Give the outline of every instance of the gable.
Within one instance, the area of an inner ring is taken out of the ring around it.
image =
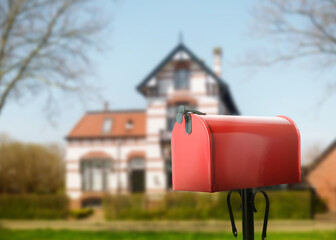
[[[137,89],[140,93],[145,94],[145,89],[156,84],[157,78],[156,80],[156,75],[163,69],[172,61],[190,60],[196,64],[211,78],[218,84],[220,92],[221,99],[230,112],[230,114],[236,115],[240,114],[234,102],[230,92],[227,84],[219,77],[207,66],[190,50],[183,44],[180,44],[175,48],[159,63],[157,67],[152,70],[147,76],[137,87]]]
[[[172,61],[179,61],[190,60],[195,63],[204,71],[218,83],[222,88],[226,88],[228,87],[226,83],[222,80],[209,68],[194,54],[184,45],[183,44],[179,44],[176,48],[165,57],[151,73],[137,86],[138,92],[139,90],[142,94],[144,87],[152,85],[154,81],[155,83],[155,76],[163,69]]]

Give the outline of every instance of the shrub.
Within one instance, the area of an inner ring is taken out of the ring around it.
[[[59,219],[66,218],[68,213],[68,198],[64,195],[0,195],[0,218],[3,219]]]
[[[148,211],[146,206],[147,200],[144,194],[136,194],[132,195],[123,195],[111,196],[109,195],[105,196],[103,203],[104,211],[105,218],[110,220],[115,219],[152,219],[157,213],[156,211],[154,215],[152,215],[152,211]]]
[[[313,209],[313,213],[324,213],[328,211],[327,205],[325,201],[317,196],[316,193],[313,193],[312,203],[314,208]]]
[[[184,193],[169,193],[165,195],[164,202],[165,209],[164,210],[164,219],[201,219],[216,218],[216,216],[212,217],[212,213],[214,213],[216,208],[218,207],[217,194],[195,193]]]
[[[149,201],[145,195],[128,195],[106,196],[104,200],[104,208],[105,218],[109,220],[126,219],[177,219],[181,220],[192,219],[229,219],[229,215],[226,198],[228,193],[224,192],[211,194],[205,193],[172,192],[165,195],[156,208],[149,208]],[[311,217],[312,201],[311,202],[312,195],[310,191],[268,191],[270,202],[270,210],[269,219],[307,219]],[[258,211],[255,215],[255,219],[263,219],[264,216],[265,202],[261,194],[257,194],[255,201],[255,206]],[[241,219],[240,202],[240,197],[238,193],[234,193],[231,197],[231,201],[234,215],[236,219]]]
[[[312,210],[311,201],[312,195],[310,191],[270,191],[268,193],[270,201],[270,210],[269,219],[307,219],[311,218],[311,208]],[[256,215],[259,219],[263,219],[265,205],[264,200],[262,196],[258,194],[255,200],[255,205],[258,212]]]
[[[5,142],[0,144],[0,153],[1,157],[0,162],[0,192],[4,194],[53,194],[58,193],[64,190],[64,172],[65,174],[64,162],[62,158],[62,151],[60,147],[56,145],[44,145],[14,142]]]
[[[91,208],[81,208],[83,209],[78,209],[70,210],[69,212],[69,216],[76,219],[82,219],[87,217],[93,214],[93,209]]]

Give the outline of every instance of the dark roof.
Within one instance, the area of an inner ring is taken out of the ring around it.
[[[313,170],[320,164],[321,164],[321,161],[322,163],[325,158],[326,160],[327,154],[328,156],[330,152],[335,148],[336,148],[336,138],[322,153],[322,154],[313,161],[308,168],[307,173],[307,174],[311,172]]]
[[[191,50],[187,48],[184,44],[181,43],[175,47],[160,63],[137,87],[137,90],[141,93],[143,93],[143,89],[146,85],[159,71],[166,64],[170,61],[177,52],[181,51],[185,51],[191,58],[194,61],[208,74],[216,80],[219,85],[220,89],[220,92],[222,100],[226,105],[228,108],[231,114],[235,115],[239,115],[239,111],[235,104],[229,89],[228,85],[219,77],[194,54]]]

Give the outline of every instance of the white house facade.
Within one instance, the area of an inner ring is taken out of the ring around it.
[[[71,202],[71,207],[76,208],[88,205],[99,205],[104,194],[125,194],[142,192],[153,198],[160,196],[171,189],[172,184],[170,148],[170,141],[171,131],[174,125],[177,111],[177,106],[182,105],[210,114],[239,114],[227,85],[221,78],[221,52],[218,48],[214,50],[214,66],[212,71],[191,51],[183,44],[179,44],[168,55],[139,85],[137,89],[147,100],[146,108],[142,110],[127,110],[111,111],[106,108],[101,111],[93,112],[87,112],[74,127],[67,136],[66,169],[66,190]]]

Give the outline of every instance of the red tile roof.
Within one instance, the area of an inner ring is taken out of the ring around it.
[[[128,137],[144,137],[146,134],[146,114],[145,110],[124,110],[122,111],[117,111],[89,112],[83,116],[79,122],[75,126],[68,135],[66,139],[83,138],[105,138]],[[103,124],[106,119],[112,119],[112,125],[111,130],[105,133],[103,131]],[[126,126],[128,122],[132,122],[133,128],[127,128]]]

